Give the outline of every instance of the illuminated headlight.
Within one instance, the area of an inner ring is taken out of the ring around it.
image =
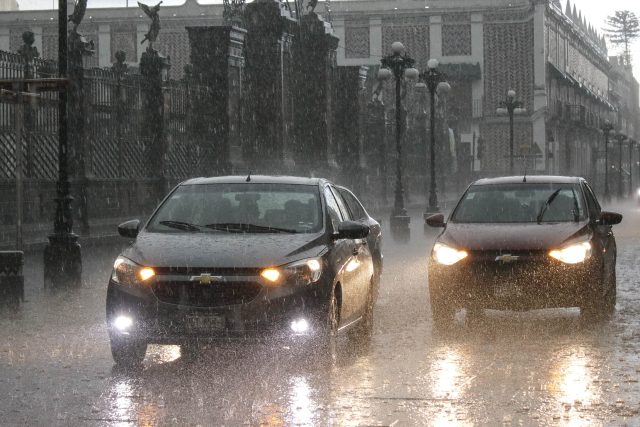
[[[639,198],[640,196],[640,187],[637,191],[637,194]]]
[[[122,332],[124,332],[131,328],[132,324],[133,326],[133,321],[130,317],[126,316],[117,316],[113,322],[113,326],[117,329]]]
[[[299,334],[307,332],[309,328],[309,326],[308,322],[304,319],[298,319],[300,320],[296,320],[292,321],[290,326],[293,333]]]
[[[142,266],[124,257],[120,256],[115,260],[111,278],[114,282],[125,286],[134,287],[139,287],[149,282],[155,275],[155,271],[151,268]]]
[[[549,256],[567,264],[577,264],[583,262],[589,258],[590,258],[592,251],[592,246],[590,242],[586,241],[584,242],[576,243],[557,250],[553,250],[549,252]]]
[[[279,285],[284,283],[294,285],[304,285],[316,282],[320,279],[322,272],[322,262],[321,258],[310,258],[291,263],[277,268],[268,268],[261,271],[260,276],[269,284]]]
[[[454,264],[467,257],[468,253],[465,251],[456,249],[448,246],[441,243],[436,243],[433,248],[432,255],[433,259],[437,262],[441,264],[450,266]]]

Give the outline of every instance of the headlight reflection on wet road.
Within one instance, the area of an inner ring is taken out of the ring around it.
[[[459,399],[464,393],[463,386],[460,382],[463,372],[461,372],[461,356],[457,350],[449,348],[444,348],[442,352],[432,364],[431,373],[431,384],[433,397],[440,399]]]
[[[563,418],[567,425],[575,426],[588,425],[589,421],[585,419],[581,410],[585,405],[599,404],[602,390],[595,381],[598,375],[594,371],[594,362],[588,353],[581,347],[570,348],[565,354],[560,355],[559,359],[552,369],[550,391],[556,395],[557,399],[563,406]]]

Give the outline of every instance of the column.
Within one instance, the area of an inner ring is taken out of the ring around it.
[[[245,45],[246,71],[246,91],[243,100],[243,115],[245,119],[243,126],[243,157],[253,172],[272,173],[281,172],[285,160],[286,132],[291,121],[290,106],[282,100],[291,98],[297,94],[289,94],[292,67],[291,60],[291,35],[295,30],[296,23],[282,3],[277,0],[258,0],[247,5],[245,11],[247,26],[247,33]]]
[[[31,28],[31,30],[34,34],[34,46],[39,50],[37,51],[43,53],[42,45],[43,47],[43,30],[41,26],[35,26]]]
[[[369,20],[369,30],[370,38],[369,42],[370,50],[370,55],[379,65],[379,58],[383,57],[382,34],[382,19],[378,17],[371,17]]]
[[[539,114],[545,111],[547,106],[546,85],[546,59],[544,38],[546,2],[539,2],[535,4],[534,21],[534,38],[533,42],[534,62],[534,111],[530,112],[533,117],[533,142],[537,145],[539,150],[543,155],[541,161],[537,162],[537,170],[545,171],[547,158],[546,147],[546,136],[547,138],[545,119],[545,114]]]
[[[429,16],[430,48],[430,57],[435,58],[439,60],[442,58],[442,16]]]
[[[9,51],[10,51],[10,28],[6,27],[2,28],[0,28],[0,50]]]
[[[199,146],[201,154],[198,167],[200,175],[233,174],[234,166],[231,161],[236,160],[236,168],[240,167],[238,159],[231,159],[231,148],[240,146],[240,113],[241,87],[244,64],[243,48],[247,30],[233,26],[223,26],[221,27],[187,27],[191,52],[190,62],[192,66],[191,83],[213,88],[216,96],[199,96],[197,89],[191,99],[192,104],[191,113],[192,132],[194,141]]]
[[[335,66],[335,53],[339,40],[332,34],[330,26],[314,12],[302,17],[299,30],[294,39],[293,55],[294,91],[294,121],[295,143],[292,148],[298,172],[305,174],[328,173],[329,166],[336,166],[335,161],[340,151],[332,143],[334,115],[332,109],[341,107],[334,96],[334,86],[332,70]]]
[[[98,44],[99,48],[98,57],[98,67],[107,67],[111,65],[111,30],[110,25],[106,24],[100,24],[98,30]]]

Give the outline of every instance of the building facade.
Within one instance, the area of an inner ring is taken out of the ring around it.
[[[337,66],[379,66],[381,57],[390,52],[391,42],[402,41],[422,72],[429,58],[437,58],[452,87],[447,103],[447,121],[452,129],[456,170],[468,172],[469,177],[503,174],[508,171],[510,147],[509,120],[496,111],[509,90],[514,90],[526,113],[515,117],[513,146],[515,170],[582,175],[595,179],[601,154],[601,135],[599,131],[602,121],[618,109],[609,89],[612,71],[604,41],[569,1],[562,6],[558,0],[432,0],[366,1],[351,0],[331,3],[330,17],[334,34],[339,40],[337,51]],[[95,55],[86,59],[88,67],[109,67],[115,60],[115,51],[123,50],[131,67],[135,68],[143,51],[140,44],[148,29],[148,19],[137,7],[88,10],[80,31],[95,43]],[[223,5],[200,5],[194,0],[187,0],[183,5],[162,7],[162,29],[155,47],[171,59],[170,78],[181,78],[190,56],[186,26],[223,25]],[[28,28],[35,33],[37,47],[45,59],[57,57],[56,11],[18,11],[0,13],[0,50],[16,51],[21,43],[20,34]],[[421,109],[420,97],[409,94],[406,108],[410,116]],[[424,137],[406,141],[409,153],[423,153],[417,146],[424,143]],[[391,90],[385,89],[385,103],[388,111],[394,105]],[[637,139],[637,127],[630,132]],[[322,5],[318,5],[318,13],[323,14]]]

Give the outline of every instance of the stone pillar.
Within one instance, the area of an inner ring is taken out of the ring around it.
[[[152,48],[147,48],[140,58],[140,72],[143,77],[142,92],[142,129],[141,134],[145,149],[146,169],[146,177],[156,180],[156,198],[158,202],[167,193],[164,161],[167,148],[166,136],[164,126],[165,122],[164,97],[162,85],[165,73],[169,66],[168,59]]]
[[[430,35],[429,39],[430,43],[430,48],[429,50],[431,58],[435,58],[440,60],[442,57],[442,16],[436,15],[429,17],[429,29]]]
[[[337,166],[334,161],[340,154],[340,149],[332,144],[332,129],[334,117],[332,112],[334,91],[333,84],[333,75],[336,68],[335,55],[339,40],[332,33],[330,25],[313,12],[302,17],[301,24],[294,43],[295,82],[294,111],[295,143],[293,149],[293,157],[296,163],[297,171],[304,174],[311,174],[315,173],[326,174],[332,166]],[[358,68],[355,68],[354,82],[357,82]],[[357,92],[355,92],[353,101],[357,103]]]
[[[70,31],[68,41],[69,48],[68,53],[69,78],[70,82],[68,93],[68,105],[67,109],[68,119],[69,175],[77,187],[80,228],[80,235],[89,235],[89,220],[87,194],[88,180],[91,173],[91,145],[88,141],[87,130],[87,113],[89,100],[84,89],[84,79],[83,58],[93,54],[93,46],[84,36],[74,31]]]
[[[276,0],[256,0],[245,7],[245,18],[248,31],[245,44],[246,71],[245,88],[243,99],[243,158],[253,172],[282,172],[285,159],[285,148],[289,145],[287,140],[292,121],[290,99],[297,94],[290,95],[291,53],[290,48],[293,30],[296,24],[284,4]]]
[[[107,67],[111,65],[111,28],[109,24],[100,24],[98,28],[98,43],[99,49],[98,66],[102,68]]]
[[[340,181],[351,188],[356,189],[361,187],[362,178],[360,144],[360,127],[359,129],[361,84],[360,77],[360,67],[356,66],[337,67],[335,84],[336,88],[336,94],[334,116],[334,138],[337,149],[337,159],[341,172]]]
[[[6,27],[2,28],[0,28],[0,50],[9,51],[10,51],[10,28]]]
[[[387,200],[387,165],[385,135],[386,131],[385,124],[386,120],[384,103],[379,98],[375,98],[367,105],[366,150],[368,159],[369,171],[374,173],[374,181],[369,183],[371,188],[379,189],[379,193],[373,195],[374,200],[379,200],[382,206],[386,206]]]
[[[192,96],[191,121],[193,134],[200,151],[198,170],[199,175],[231,174],[241,166],[239,155],[241,118],[240,105],[244,63],[243,49],[246,30],[233,26],[222,27],[187,27],[191,51],[191,82],[195,85],[201,85],[209,88],[212,92],[203,97],[202,91],[195,90]]]

